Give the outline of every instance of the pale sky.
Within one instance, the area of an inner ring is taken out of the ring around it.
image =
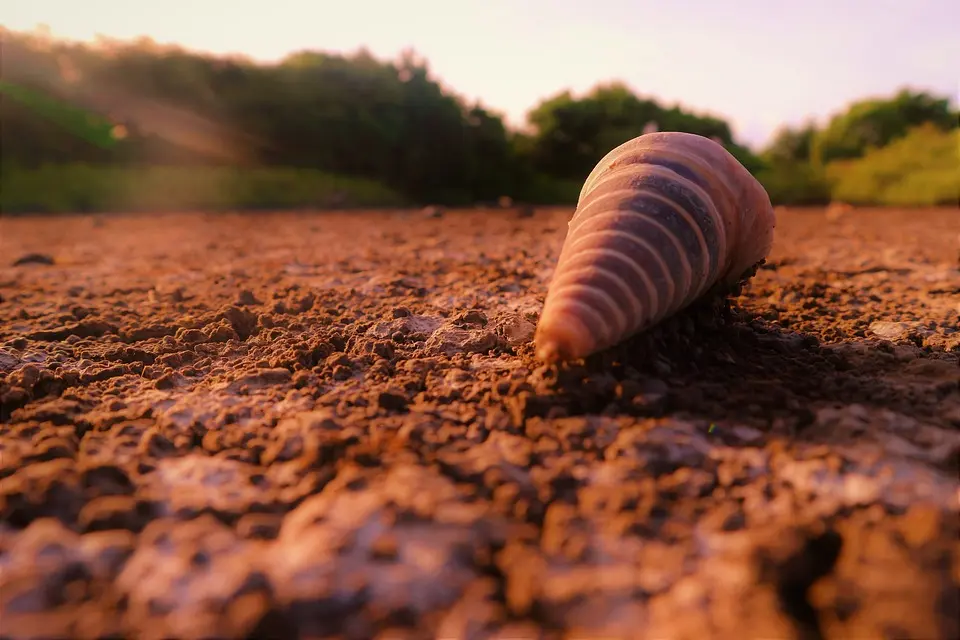
[[[99,34],[126,40],[146,34],[157,41],[215,53],[242,53],[256,60],[273,61],[300,49],[351,52],[364,45],[377,57],[390,59],[409,46],[427,59],[435,76],[458,93],[504,115],[510,125],[522,125],[526,111],[543,98],[567,87],[580,94],[601,81],[621,79],[639,93],[726,118],[738,139],[756,147],[765,143],[780,123],[798,124],[810,116],[821,120],[850,101],[871,95],[888,95],[905,85],[960,99],[960,0],[806,0],[794,3],[753,0],[382,0],[163,0],[0,0],[0,24],[12,30],[30,30],[42,22],[58,37],[87,40]]]

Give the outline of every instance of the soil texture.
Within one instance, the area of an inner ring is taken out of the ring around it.
[[[710,298],[642,335],[582,362],[551,368],[533,359],[532,334],[572,209],[85,216],[0,218],[0,634],[5,638],[342,638],[346,639],[869,638],[960,638],[960,260],[960,213],[956,210],[778,210],[775,249],[753,278],[731,299]]]

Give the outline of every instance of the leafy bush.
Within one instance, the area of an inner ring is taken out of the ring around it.
[[[876,204],[896,206],[930,206],[956,204],[960,201],[960,129],[946,132],[930,123],[910,130],[908,134],[884,147],[871,149],[860,159],[833,162],[827,165],[826,172],[831,184],[832,199],[855,204]]]
[[[951,111],[949,99],[937,97],[924,92],[915,93],[905,89],[890,98],[871,98],[854,102],[843,111],[832,117],[825,127],[814,135],[812,143],[812,155],[819,161],[825,164],[835,161],[862,157],[871,148],[884,147],[903,137],[913,128],[929,123],[942,130],[949,130],[957,126],[956,114]]]
[[[207,167],[121,167],[75,164],[46,165],[36,169],[5,167],[0,172],[0,211],[7,213],[37,212],[42,213],[120,211],[159,211],[193,209],[224,210],[290,208],[324,208],[397,206],[404,203],[400,195],[372,180],[337,176],[313,170],[280,168],[246,169]]]
[[[583,184],[581,180],[567,180],[555,178],[544,174],[535,174],[526,181],[522,187],[518,190],[519,200],[534,203],[548,205],[576,205]]]
[[[776,205],[816,205],[829,203],[831,199],[830,186],[823,171],[809,162],[790,161],[774,163],[759,172],[755,175],[767,191],[772,203]]]

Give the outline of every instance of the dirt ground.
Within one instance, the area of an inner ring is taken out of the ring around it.
[[[533,359],[531,337],[572,208],[524,214],[517,210],[347,213],[14,218],[0,220],[0,631],[6,637],[501,639],[551,638],[952,639],[960,637],[960,359],[960,215],[959,211],[779,210],[775,251],[736,300],[709,300],[648,333],[584,363],[550,369]]]

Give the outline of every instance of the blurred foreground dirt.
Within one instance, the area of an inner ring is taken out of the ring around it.
[[[960,434],[959,211],[780,211],[775,252],[728,311],[712,301],[613,351],[558,371],[532,360],[531,336],[571,209],[538,211],[530,218],[513,211],[212,215],[1,219],[0,227],[0,636],[11,637],[241,638],[246,637],[441,638],[956,638],[960,633],[958,519]]]

